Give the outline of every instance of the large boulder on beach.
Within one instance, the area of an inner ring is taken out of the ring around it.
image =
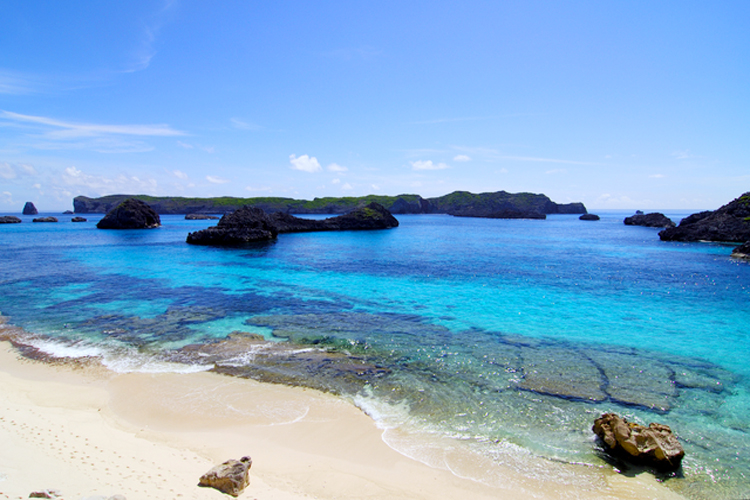
[[[668,426],[656,423],[650,423],[648,427],[638,424],[629,422],[625,419],[613,413],[607,413],[596,419],[592,428],[593,432],[599,437],[604,444],[607,452],[616,457],[633,463],[650,466],[662,471],[671,471],[679,469],[685,453],[681,445]]]
[[[750,260],[750,240],[742,245],[739,246],[733,249],[731,256],[737,258]]]
[[[121,203],[105,215],[97,224],[97,228],[102,229],[148,229],[155,228],[160,226],[160,217],[149,205],[142,201],[134,198],[129,198]]]
[[[211,469],[200,478],[199,482],[199,486],[206,487],[212,487],[226,494],[236,497],[242,493],[249,483],[249,470],[252,464],[252,460],[248,455],[239,460],[231,459]]]
[[[236,246],[259,242],[272,240],[276,238],[278,230],[263,209],[245,206],[232,213],[224,215],[216,226],[187,234],[187,243],[199,245],[230,246]]]
[[[677,227],[665,229],[658,234],[662,241],[717,241],[742,243],[750,241],[750,192],[748,192],[714,211],[706,211],[693,214],[682,220]]]
[[[637,214],[625,218],[623,222],[626,225],[642,226],[646,227],[667,228],[676,226],[674,222],[663,214],[658,212],[645,214]]]
[[[0,216],[0,224],[13,223],[20,223],[23,221],[19,218],[14,216]]]
[[[38,211],[34,204],[31,202],[26,202],[22,211],[23,215],[37,215]]]

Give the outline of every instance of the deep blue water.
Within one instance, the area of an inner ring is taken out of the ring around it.
[[[750,438],[750,341],[750,264],[730,258],[731,246],[703,243],[660,243],[656,229],[624,226],[621,219],[633,212],[609,212],[598,222],[580,222],[576,216],[554,215],[544,221],[471,219],[437,215],[399,215],[400,227],[385,231],[281,235],[275,243],[240,249],[221,249],[186,245],[186,233],[212,225],[216,221],[186,221],[180,216],[162,216],[163,228],[144,231],[104,231],[95,229],[96,215],[87,222],[30,223],[0,225],[0,312],[30,333],[29,343],[60,355],[98,354],[115,370],[184,370],[173,354],[186,345],[224,339],[231,331],[257,332],[273,342],[287,342],[334,351],[382,368],[378,375],[325,372],[312,366],[297,383],[334,391],[355,401],[385,426],[411,436],[446,437],[467,443],[478,453],[504,463],[525,454],[565,461],[604,465],[589,431],[594,418],[604,411],[616,411],[644,424],[655,420],[673,426],[687,449],[682,476],[666,480],[667,485],[692,498],[737,498],[750,495]],[[393,446],[418,455],[414,442],[393,439]],[[690,212],[667,212],[676,222]],[[248,358],[248,374],[259,368]]]

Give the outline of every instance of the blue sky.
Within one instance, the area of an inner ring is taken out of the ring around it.
[[[45,210],[68,209],[75,195],[96,196],[117,193],[190,196],[284,196],[298,198],[414,193],[430,198],[458,190],[543,192],[557,202],[583,201],[589,208],[714,209],[750,189],[750,2],[464,1],[362,1],[350,2],[135,0],[127,2],[6,0],[0,3],[0,212],[19,212],[26,200]]]

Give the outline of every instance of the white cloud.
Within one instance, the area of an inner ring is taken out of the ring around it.
[[[0,178],[7,179],[7,180],[16,178],[17,174],[14,168],[7,162],[2,162],[4,163],[0,163]]]
[[[340,184],[341,182],[341,180],[337,178],[336,178],[331,181],[333,185],[334,184]]]
[[[567,170],[565,169],[551,169],[553,170],[548,170],[544,173],[549,174],[558,174],[567,173]]]
[[[141,125],[118,125],[79,123],[68,122],[47,117],[27,115],[5,111],[0,111],[0,117],[14,122],[31,123],[58,129],[48,133],[48,137],[61,138],[90,137],[110,134],[119,135],[148,136],[185,136],[185,132],[173,129],[169,125],[163,124]]]
[[[208,175],[207,174],[206,179],[210,182],[216,184],[224,184],[229,182],[230,181],[219,177]]]
[[[341,188],[343,190],[352,190],[353,188],[349,183],[345,183]]]
[[[122,174],[115,177],[108,177],[88,174],[73,166],[65,169],[62,174],[62,184],[69,186],[75,186],[78,193],[81,188],[87,188],[87,192],[101,196],[102,195],[126,192],[136,192],[155,193],[157,186],[157,181],[152,178],[142,180],[134,176],[127,176]]]
[[[496,172],[503,174],[507,174],[509,172],[506,168],[502,168]]]
[[[422,159],[417,161],[413,161],[409,163],[412,165],[413,170],[423,171],[426,170],[441,170],[445,169],[450,168],[447,164],[443,163],[434,164],[431,160],[423,161]]]
[[[331,171],[332,172],[344,172],[348,171],[348,168],[337,164],[333,163],[327,166],[327,170]]]
[[[462,162],[466,162],[471,161],[471,158],[467,155],[457,155],[452,159],[455,161]]]
[[[206,152],[210,154],[212,154],[215,152],[215,148],[211,146],[201,146],[201,149]]]
[[[649,178],[665,178],[666,176],[662,174],[652,174],[654,175],[649,175]]]
[[[188,179],[188,175],[185,173],[179,170],[174,170],[172,173],[177,177],[184,180]]]
[[[178,140],[177,143],[180,146],[186,149],[193,149],[194,147],[194,146],[188,143],[183,142]]]
[[[273,190],[271,188],[267,186],[259,187],[250,186],[246,186],[245,190],[252,192],[269,192]]]
[[[684,150],[682,151],[676,151],[671,154],[671,156],[673,156],[677,159],[688,159],[693,157],[694,155],[690,153],[690,150]]]
[[[291,168],[302,171],[313,173],[321,171],[322,168],[316,157],[311,157],[307,155],[303,155],[298,158],[293,154],[289,156],[292,166]]]
[[[375,191],[379,191],[380,189],[380,187],[379,186],[375,184],[371,184],[371,188]]]

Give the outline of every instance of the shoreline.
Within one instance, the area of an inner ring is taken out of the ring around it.
[[[0,470],[0,498],[27,498],[32,491],[59,489],[66,499],[108,498],[119,494],[130,500],[153,498],[206,499],[230,498],[217,491],[196,486],[200,475],[227,459],[251,455],[250,485],[239,498],[292,500],[313,498],[424,499],[469,497],[478,499],[563,498],[630,500],[646,498],[672,500],[683,498],[644,473],[630,478],[610,470],[555,463],[555,479],[525,476],[507,467],[435,446],[432,467],[396,451],[386,443],[384,433],[369,416],[342,398],[308,389],[263,383],[206,372],[188,373],[115,373],[95,363],[47,363],[24,358],[6,341],[0,345]],[[495,485],[483,484],[467,477],[482,477],[491,466]],[[454,465],[464,460],[464,466],[459,472]],[[451,465],[444,459],[452,452]]]

